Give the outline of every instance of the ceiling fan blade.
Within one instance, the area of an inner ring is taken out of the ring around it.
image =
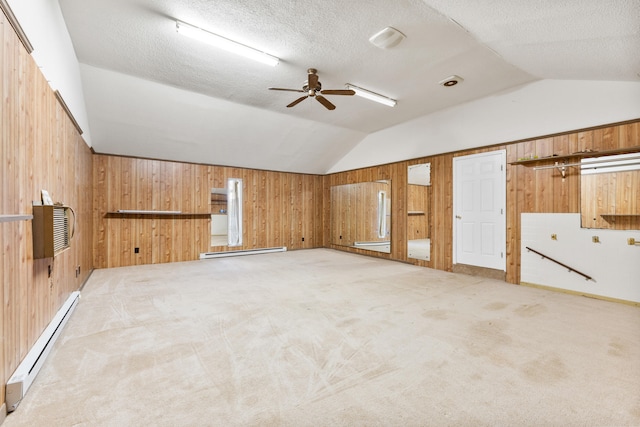
[[[348,89],[344,89],[346,90],[323,90],[319,93],[321,93],[324,95],[355,95],[355,91]]]
[[[320,95],[318,95],[314,98],[316,98],[318,102],[319,102],[323,105],[328,109],[330,110],[334,110],[336,108],[334,104],[333,104],[328,100],[322,96]]]
[[[288,105],[287,104],[287,108],[290,108],[296,105],[308,97],[308,95],[306,95],[304,96],[299,98],[294,101]]]
[[[268,90],[272,90],[285,91],[297,92],[304,93],[305,91],[299,89],[295,89],[281,88],[269,87]]]

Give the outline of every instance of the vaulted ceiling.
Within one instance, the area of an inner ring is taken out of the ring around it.
[[[640,2],[636,0],[539,0],[533,1],[489,0],[481,2],[458,0],[330,0],[321,2],[306,0],[59,0],[80,66],[93,147],[97,152],[284,171],[324,173],[371,134],[432,113],[542,79],[638,81],[640,69]],[[392,108],[355,96],[327,96],[338,107],[331,112],[310,98],[292,108],[285,107],[301,94],[266,90],[270,87],[302,88],[308,67],[317,68],[323,89],[343,89],[348,82],[397,99],[398,105]],[[213,32],[281,58],[279,65],[272,68],[176,34],[176,19]],[[368,41],[371,36],[389,25],[407,35],[398,46],[381,50]],[[465,79],[454,87],[444,87],[438,83],[452,74]]]

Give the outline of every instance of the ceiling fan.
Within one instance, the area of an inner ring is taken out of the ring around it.
[[[348,89],[322,90],[322,85],[318,79],[317,70],[313,68],[308,68],[308,79],[304,83],[302,89],[296,89],[278,88],[270,87],[269,90],[292,91],[292,92],[307,93],[307,94],[299,98],[287,105],[287,109],[296,105],[308,97],[313,97],[329,110],[333,110],[337,107],[322,95],[354,95],[355,91]]]

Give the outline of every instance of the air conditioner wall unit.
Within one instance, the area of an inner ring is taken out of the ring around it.
[[[64,206],[46,205],[33,205],[33,252],[34,259],[48,258],[53,257],[64,250],[70,247],[70,241],[72,236],[70,219],[70,215],[73,211],[68,207]]]

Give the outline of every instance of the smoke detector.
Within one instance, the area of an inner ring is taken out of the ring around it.
[[[406,36],[402,33],[396,29],[392,27],[387,27],[370,37],[369,40],[373,45],[382,49],[388,49],[394,47],[400,43]]]
[[[454,86],[464,81],[465,80],[461,77],[456,75],[452,75],[440,81],[439,84],[443,86],[448,87]]]

